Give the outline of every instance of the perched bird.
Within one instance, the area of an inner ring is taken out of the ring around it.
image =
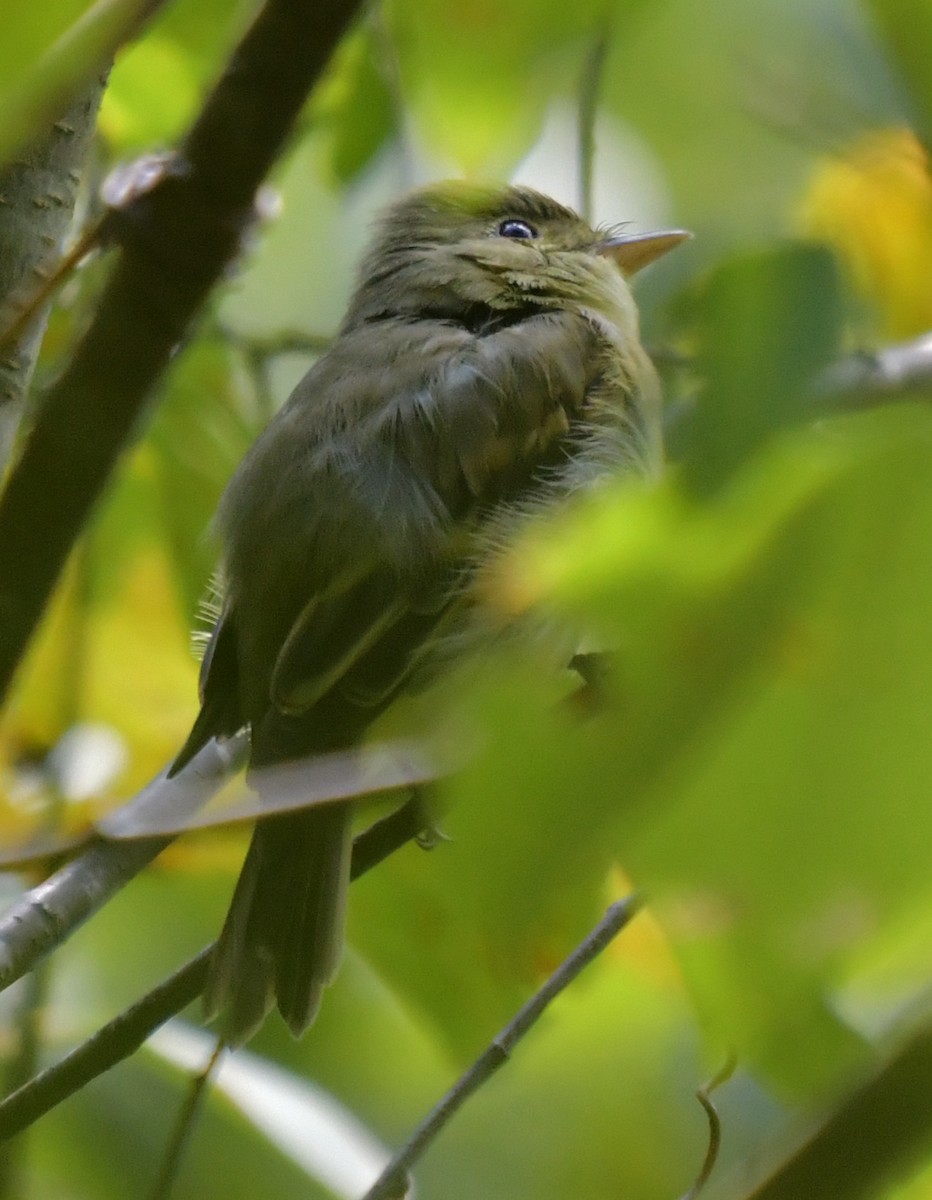
[[[217,523],[223,549],[223,601],[201,669],[201,712],[172,769],[177,772],[209,740],[250,728],[251,768],[351,747],[430,656],[451,626],[470,621],[470,577],[493,542],[534,512],[621,468],[650,469],[660,458],[659,391],[655,372],[639,341],[638,318],[626,277],[685,239],[683,231],[613,236],[593,229],[570,209],[528,188],[444,183],[416,191],[387,210],[364,261],[348,311],[332,347],[316,362],[243,460],[222,498]],[[336,805],[262,820],[254,833],[211,967],[206,996],[228,1043],[247,1039],[275,1002],[296,1036],[311,1022],[339,961],[350,852],[351,805]]]

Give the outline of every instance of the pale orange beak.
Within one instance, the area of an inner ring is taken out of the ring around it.
[[[605,240],[596,247],[597,254],[612,258],[627,277],[634,274],[685,241],[691,240],[692,234],[684,230],[666,230],[656,232],[625,234]]]

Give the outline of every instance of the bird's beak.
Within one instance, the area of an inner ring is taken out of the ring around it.
[[[691,239],[692,234],[684,230],[666,230],[662,231],[621,235],[601,242],[596,249],[598,254],[612,258],[626,277],[634,274],[683,242]]]

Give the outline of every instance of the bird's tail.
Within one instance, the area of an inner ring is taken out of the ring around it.
[[[345,905],[349,875],[352,810],[343,804],[269,819],[257,825],[211,965],[203,1000],[208,1017],[221,1015],[221,1035],[232,1046],[249,1040],[275,1002],[292,1032],[299,1037],[316,1015],[324,987],[331,981],[341,958]]]

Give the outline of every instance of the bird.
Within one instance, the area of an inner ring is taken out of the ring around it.
[[[477,588],[469,588],[483,562],[527,521],[621,471],[656,472],[661,459],[659,382],[641,339],[628,277],[690,236],[682,230],[636,233],[593,227],[565,205],[528,187],[449,181],[414,190],[384,211],[361,262],[356,286],[336,336],[248,451],[221,498],[215,524],[221,548],[220,600],[200,670],[200,712],[169,773],[178,773],[209,741],[249,731],[249,769],[260,779],[260,767],[356,747],[378,715],[426,674],[477,616]],[[271,816],[257,823],[210,966],[204,1004],[229,1045],[252,1037],[275,1004],[295,1037],[310,1025],[340,962],[351,846],[352,803]]]

